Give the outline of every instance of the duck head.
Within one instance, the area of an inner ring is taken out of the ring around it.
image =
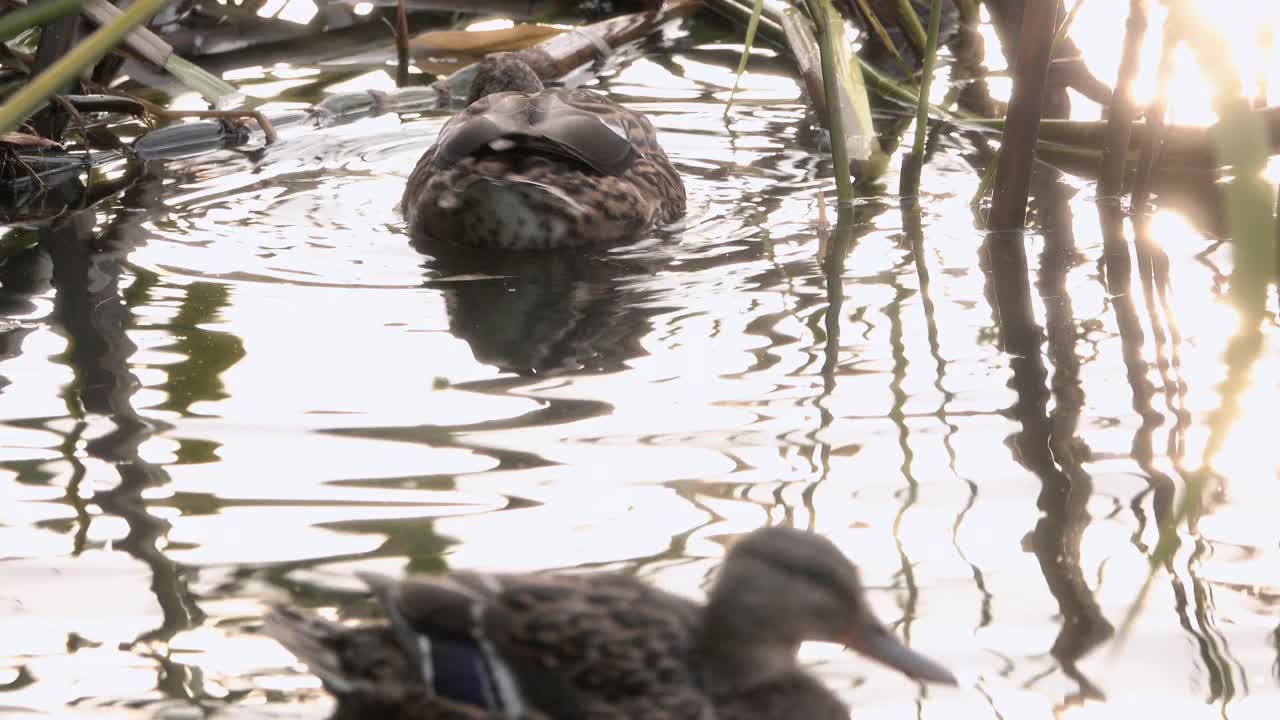
[[[477,71],[472,82],[469,96],[467,101],[468,105],[485,96],[496,93],[511,91],[534,93],[542,91],[544,86],[538,75],[528,64],[512,53],[504,53],[487,57],[478,64]]]
[[[788,528],[774,527],[751,532],[730,549],[709,597],[704,649],[716,667],[720,684],[735,686],[759,682],[794,669],[798,647],[804,640],[840,643],[917,680],[956,685],[956,678],[946,668],[903,645],[872,613],[856,568],[834,544],[820,535]]]

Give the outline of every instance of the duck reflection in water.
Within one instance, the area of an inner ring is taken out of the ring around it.
[[[644,353],[640,340],[650,329],[649,318],[664,311],[652,301],[656,291],[642,282],[669,260],[664,253],[629,253],[625,256],[562,250],[537,253],[493,253],[456,247],[448,253],[437,250],[427,264],[432,276],[427,284],[443,292],[451,333],[469,344],[477,361],[520,375],[540,375],[560,372],[621,370],[627,361]]]
[[[535,250],[611,246],[642,240],[658,225],[673,223],[685,213],[685,191],[681,179],[658,142],[655,128],[645,116],[586,89],[545,89],[536,71],[514,54],[502,54],[481,61],[473,84],[468,107],[448,122],[434,145],[421,157],[407,184],[400,206],[414,238],[492,250]]]

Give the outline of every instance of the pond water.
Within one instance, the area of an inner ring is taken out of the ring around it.
[[[271,603],[296,602],[345,618],[372,612],[352,573],[492,569],[624,569],[674,591],[697,597],[732,537],[768,522],[810,527],[832,538],[860,564],[878,613],[914,645],[968,680],[960,689],[925,689],[830,645],[805,646],[802,657],[866,719],[1111,717],[1274,718],[1280,711],[1280,495],[1277,423],[1280,347],[1274,310],[1264,328],[1264,345],[1214,466],[1225,484],[1152,590],[1125,643],[1115,637],[1145,578],[1160,515],[1202,456],[1221,394],[1235,314],[1225,295],[1232,248],[1199,212],[1167,204],[1151,218],[1150,235],[1168,263],[1167,292],[1152,295],[1134,268],[1130,294],[1103,283],[1111,245],[1089,181],[1040,169],[1033,192],[1033,231],[1026,237],[1036,321],[1044,328],[1043,373],[1022,371],[1000,347],[981,233],[967,204],[979,184],[981,148],[962,134],[945,135],[925,170],[918,218],[898,203],[896,169],[861,193],[852,245],[842,268],[825,273],[819,262],[819,196],[833,197],[831,171],[787,62],[762,49],[728,118],[721,118],[739,48],[728,29],[706,23],[665,50],[607,69],[588,83],[649,114],[688,185],[691,211],[684,231],[576,262],[525,257],[485,268],[448,266],[412,248],[395,209],[407,173],[446,118],[383,116],[289,138],[264,153],[223,153],[155,166],[122,194],[39,229],[10,228],[0,276],[0,714],[61,717],[323,717],[330,705],[318,682],[258,629]],[[272,68],[241,73],[253,93],[323,93],[379,80]]]

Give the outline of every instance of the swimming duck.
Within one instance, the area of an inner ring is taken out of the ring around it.
[[[444,126],[436,143],[420,159],[410,177],[400,205],[413,236],[485,249],[528,250],[616,245],[641,239],[657,225],[674,222],[685,213],[685,192],[681,179],[658,142],[655,131],[648,118],[587,89],[545,88],[535,71],[515,54],[505,53],[480,62],[467,107]]]
[[[953,684],[956,678],[942,666],[902,645],[871,613],[855,566],[830,541],[813,533],[778,527],[753,531],[731,547],[705,605],[674,596],[624,574],[548,574],[494,575],[457,571],[445,577],[401,580],[362,575],[379,600],[387,623],[349,627],[280,607],[267,620],[266,631],[309,665],[339,701],[335,718],[627,720],[848,720],[848,711],[834,694],[798,666],[796,651],[805,640],[840,642],[917,680]]]

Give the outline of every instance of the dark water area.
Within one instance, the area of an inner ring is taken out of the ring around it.
[[[375,611],[353,573],[616,568],[697,598],[732,537],[769,522],[816,529],[858,561],[877,612],[907,641],[967,679],[960,689],[925,689],[832,645],[805,646],[801,657],[865,719],[996,718],[1275,718],[1280,711],[1279,350],[1273,293],[1262,348],[1231,418],[1218,418],[1236,314],[1226,295],[1232,248],[1202,209],[1162,203],[1143,232],[1096,205],[1092,182],[1040,166],[1032,187],[1032,228],[1026,237],[1034,357],[1002,350],[988,246],[969,206],[988,148],[964,133],[943,134],[923,173],[919,213],[897,198],[899,152],[884,180],[861,189],[847,257],[835,268],[820,264],[819,197],[834,198],[832,172],[789,64],[761,48],[727,119],[721,119],[740,47],[731,32],[714,25],[587,81],[652,118],[690,193],[686,227],[607,254],[465,263],[423,255],[409,243],[396,208],[407,174],[448,116],[385,116],[291,136],[265,152],[227,152],[147,167],[136,178],[113,166],[96,179],[128,184],[123,193],[39,227],[10,226],[0,237],[0,716],[12,717],[323,717],[330,705],[317,680],[259,628],[271,603],[296,602],[333,617],[360,618]],[[1213,426],[1226,435],[1213,465],[1223,485],[1154,585],[1127,642],[1115,647],[1116,631],[1143,584],[1162,518],[1201,461]],[[259,98],[377,86],[385,77],[279,66],[245,70],[238,81]],[[1197,199],[1213,209],[1211,185]]]

